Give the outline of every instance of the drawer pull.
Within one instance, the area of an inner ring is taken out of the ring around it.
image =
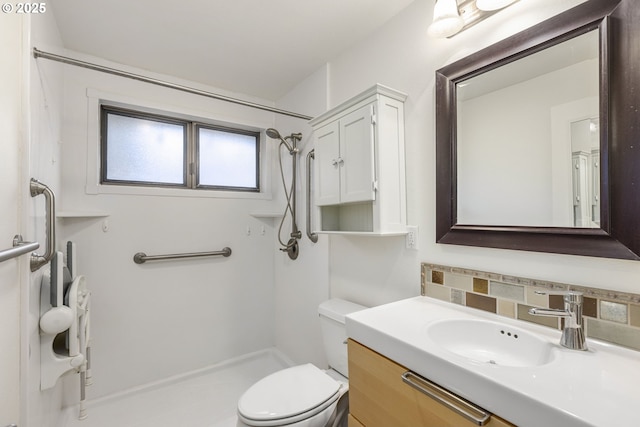
[[[484,425],[489,421],[491,414],[484,410],[457,396],[445,389],[425,379],[410,371],[406,371],[402,376],[402,380],[407,384],[439,402],[465,418],[480,426]]]

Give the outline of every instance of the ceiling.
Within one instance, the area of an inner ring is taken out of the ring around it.
[[[373,32],[414,0],[133,0],[50,0],[52,8],[65,48],[124,64],[205,84],[221,89],[275,101],[328,61]]]

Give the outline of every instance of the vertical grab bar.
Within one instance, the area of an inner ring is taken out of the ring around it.
[[[34,272],[47,263],[53,258],[55,247],[55,196],[52,190],[46,185],[31,177],[30,186],[30,191],[31,197],[35,197],[44,193],[46,205],[46,231],[47,241],[45,253],[42,256],[36,253],[32,253],[30,260],[30,268],[32,272]]]
[[[314,243],[318,242],[318,237],[317,233],[311,232],[311,209],[312,205],[311,200],[311,160],[315,158],[315,150],[313,149],[309,151],[306,157],[306,170],[307,174],[306,197],[306,233],[308,238]]]

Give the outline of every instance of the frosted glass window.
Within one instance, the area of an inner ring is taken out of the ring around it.
[[[220,129],[198,127],[198,169],[199,173],[198,186],[222,187],[249,190],[258,188],[257,168],[258,162],[258,133],[238,133]]]
[[[166,122],[148,118],[133,117],[107,112],[106,117],[106,145],[103,152],[106,162],[104,181],[117,181],[181,185],[185,185],[186,124]]]
[[[199,122],[184,118],[153,114],[105,105],[101,107],[101,184],[183,187],[187,189],[243,191],[259,192],[260,132],[238,128],[224,127]]]

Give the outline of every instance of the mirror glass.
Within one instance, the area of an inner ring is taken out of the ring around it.
[[[599,115],[599,33],[596,29],[515,61],[456,83],[457,145],[457,224],[508,226],[600,228]]]

